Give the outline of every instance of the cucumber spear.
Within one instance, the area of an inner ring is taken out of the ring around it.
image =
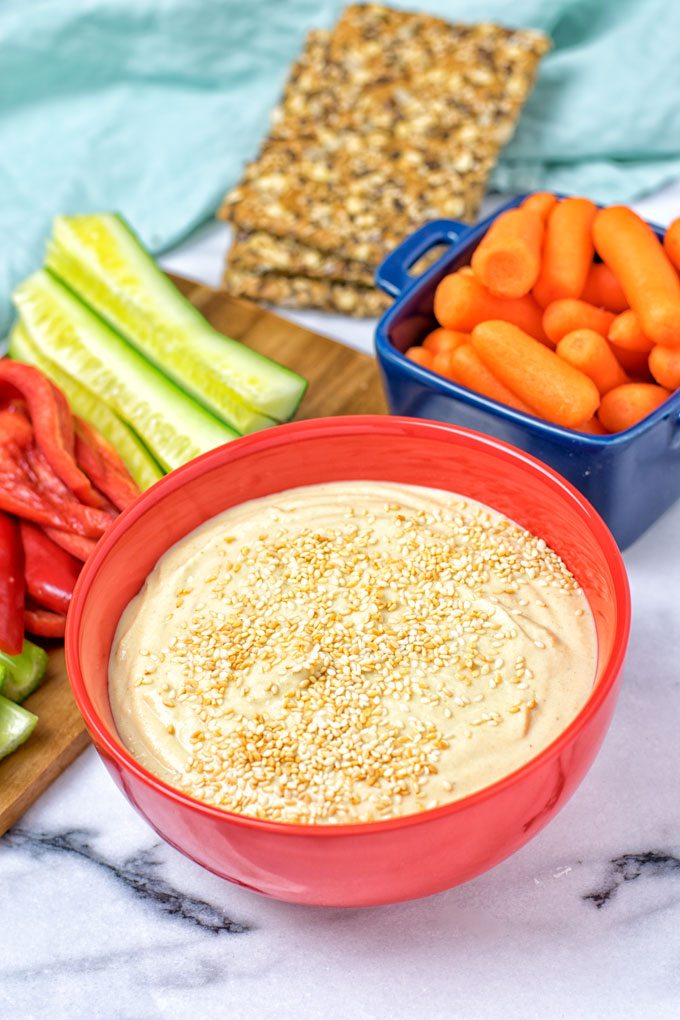
[[[21,702],[31,694],[39,685],[45,674],[48,661],[47,652],[24,637],[22,652],[18,655],[12,656],[0,651],[0,667],[5,673],[4,683],[0,684],[0,688],[4,697],[14,702]]]
[[[18,748],[32,733],[38,720],[37,716],[0,694],[0,760]]]

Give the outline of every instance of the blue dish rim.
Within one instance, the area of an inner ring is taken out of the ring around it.
[[[613,434],[600,436],[562,427],[516,410],[451,381],[410,360],[391,343],[389,336],[392,326],[400,318],[404,301],[440,273],[443,265],[454,260],[457,253],[484,235],[499,214],[520,204],[532,192],[519,195],[505,203],[479,223],[471,225],[452,220],[433,221],[433,224],[448,225],[452,234],[447,249],[430,267],[399,291],[390,286],[382,275],[387,260],[383,261],[376,273],[376,283],[385,292],[395,297],[394,304],[379,318],[375,335],[375,351],[380,363],[392,366],[402,373],[406,372],[421,384],[440,394],[468,404],[485,412],[521,425],[537,434],[559,439],[578,440],[596,447],[611,447],[628,443],[666,419],[675,415],[676,423],[680,423],[680,389],[675,392],[654,411],[629,429]],[[439,237],[423,250],[412,252],[411,238],[406,239],[388,258],[394,257],[403,251],[403,268],[405,272],[432,247],[446,243],[446,238]],[[645,220],[661,239],[666,228]],[[558,198],[567,197],[558,193]]]

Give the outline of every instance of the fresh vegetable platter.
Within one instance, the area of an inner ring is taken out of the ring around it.
[[[275,359],[288,369],[306,379],[309,386],[295,417],[307,418],[328,415],[384,412],[386,408],[376,365],[373,359],[282,319],[252,304],[181,279],[175,279],[175,284],[214,329],[242,342],[246,348],[268,358]],[[63,660],[63,650],[52,641],[45,679],[40,687],[21,705],[39,720],[29,740],[0,762],[0,834],[12,825],[49,784],[77,755],[87,743],[85,727],[71,696]]]
[[[20,284],[12,296],[18,314],[9,341],[9,356],[0,359],[0,654],[0,760],[15,751],[32,733],[38,718],[21,704],[43,679],[46,655],[30,638],[57,639],[64,637],[66,616],[81,566],[118,515],[165,472],[240,435],[287,421],[296,410],[308,384],[300,375],[213,329],[162,273],[129,226],[115,213],[55,217],[42,268]]]
[[[0,359],[0,760],[12,755],[33,733],[39,719],[27,701],[46,672],[47,656],[35,639],[56,640],[63,638],[67,609],[83,562],[122,511],[165,473],[238,436],[277,425],[295,416],[314,373],[298,353],[338,346],[307,334],[295,353],[286,350],[278,333],[306,333],[286,324],[262,330],[267,344],[249,343],[232,320],[215,325],[196,299],[191,303],[158,268],[124,220],[114,213],[56,217],[42,268],[18,286],[13,296],[18,315],[9,339],[9,357]],[[471,263],[442,278],[432,302],[439,326],[405,356],[503,404],[570,429],[600,434],[625,431],[665,401],[680,384],[680,301],[678,220],[669,228],[663,246],[653,230],[625,206],[599,209],[589,200],[536,193],[497,218],[474,251]],[[353,374],[345,392],[333,367],[305,411],[319,415],[372,411],[380,387],[371,361],[366,390]]]

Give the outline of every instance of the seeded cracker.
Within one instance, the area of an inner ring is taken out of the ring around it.
[[[374,269],[369,265],[316,249],[289,238],[278,237],[263,231],[255,231],[251,233],[239,232],[229,251],[229,264],[236,270],[259,274],[273,272],[295,276],[300,275],[312,278],[373,287],[374,281]]]
[[[274,112],[270,137],[283,140],[319,135],[330,130],[345,131],[347,127],[370,134],[384,132],[388,144],[396,137],[417,148],[424,140],[435,138],[446,141],[463,127],[465,136],[472,137],[469,127],[489,128],[494,141],[504,145],[513,132],[517,115],[532,85],[538,61],[548,47],[548,40],[538,32],[513,30],[487,24],[452,24],[428,15],[406,13],[375,5],[349,7],[332,33],[311,32],[303,55],[295,66],[279,107]]]
[[[463,158],[441,143],[427,152],[395,148],[386,154],[352,134],[344,146],[333,149],[317,139],[304,139],[287,142],[269,142],[258,163],[259,177],[248,184],[233,212],[234,223],[246,230],[263,229],[278,236],[287,236],[342,257],[377,264],[385,253],[425,220],[443,216],[466,220],[473,219],[485,188],[485,176],[470,168],[463,191],[459,168]],[[294,177],[301,185],[292,184]]]
[[[272,131],[257,160],[248,166],[243,181],[227,197],[219,215],[232,220],[242,231],[272,234],[374,269],[387,252],[426,220],[443,216],[469,221],[474,219],[500,148],[510,137],[548,41],[538,32],[512,30],[492,25],[451,24],[427,15],[405,13],[373,4],[348,7],[332,33],[313,32],[293,70],[273,122]],[[299,250],[286,259],[286,271],[298,276],[304,263]],[[262,263],[264,269],[283,270],[280,260],[277,264]]]
[[[390,304],[390,299],[378,289],[343,283],[331,280],[313,279],[308,277],[285,275],[272,272],[254,273],[234,267],[225,275],[224,286],[227,291],[237,296],[242,296],[282,307],[303,308],[314,308],[359,317],[373,318],[382,314]]]

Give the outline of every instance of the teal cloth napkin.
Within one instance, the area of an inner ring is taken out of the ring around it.
[[[153,252],[166,250],[214,212],[224,191],[238,180],[244,161],[255,155],[289,67],[310,27],[331,25],[344,5],[338,0],[5,0],[0,9],[0,336],[11,320],[9,295],[14,284],[38,266],[54,213],[117,209],[127,217]],[[394,6],[425,9],[453,20],[492,20],[543,29],[555,40],[519,126],[494,175],[493,186],[506,192],[541,187],[585,194],[603,201],[624,201],[680,176],[680,66],[676,46],[680,33],[680,4],[657,0],[475,0],[396,0]]]

